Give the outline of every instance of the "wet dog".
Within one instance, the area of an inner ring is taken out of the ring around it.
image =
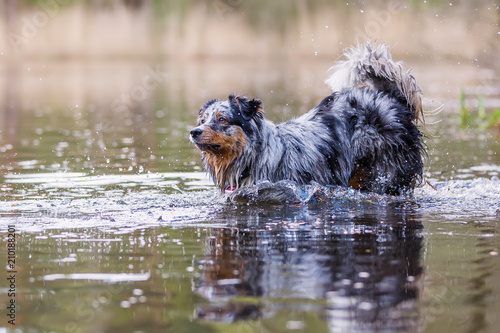
[[[421,135],[416,123],[423,120],[420,90],[409,71],[405,71],[402,63],[393,61],[387,45],[367,45],[349,49],[344,54],[346,59],[331,68],[333,74],[325,81],[334,91],[310,111],[296,119],[277,124],[265,119],[262,102],[258,99],[232,94],[225,101],[215,100],[208,101],[200,110],[197,125],[190,133],[190,139],[201,151],[203,163],[217,186],[223,191],[232,190],[266,180],[271,181],[290,180],[300,184],[315,182],[324,185],[350,186],[356,189],[394,195],[411,194],[417,183],[422,180],[424,148]]]

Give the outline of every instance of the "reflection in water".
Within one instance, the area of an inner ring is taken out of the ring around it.
[[[195,283],[195,291],[211,302],[207,305],[198,306],[198,317],[207,320],[230,321],[265,316],[274,316],[282,310],[325,311],[331,331],[375,329],[390,330],[406,330],[418,327],[418,317],[415,306],[419,291],[416,281],[422,272],[420,260],[422,245],[420,216],[402,203],[395,203],[385,206],[354,202],[337,202],[333,208],[319,207],[280,207],[265,209],[250,206],[237,208],[242,212],[227,214],[231,227],[216,230],[207,241],[206,258],[198,263],[201,270],[200,278]],[[257,296],[260,300],[248,301],[248,296]]]

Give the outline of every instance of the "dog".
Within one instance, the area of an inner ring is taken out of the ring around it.
[[[344,52],[345,58],[330,69],[334,73],[324,82],[334,91],[307,113],[295,119],[277,125],[265,119],[263,105],[260,99],[232,94],[225,101],[214,99],[207,102],[200,108],[197,124],[190,132],[190,139],[201,152],[203,164],[214,182],[223,193],[266,180],[273,182],[289,180],[301,185],[315,182],[324,185],[349,186],[358,190],[393,195],[412,194],[415,186],[422,181],[425,151],[422,134],[417,125],[424,122],[421,99],[422,92],[410,71],[405,71],[403,63],[394,61],[386,44],[369,44],[350,48]]]

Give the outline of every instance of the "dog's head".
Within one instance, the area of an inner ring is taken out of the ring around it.
[[[231,94],[226,101],[213,100],[209,101],[200,109],[196,127],[191,130],[190,135],[191,140],[201,151],[209,153],[223,155],[241,150],[242,146],[245,145],[255,126],[255,119],[262,119],[263,116],[262,103],[259,99],[250,99],[244,96],[236,96]]]
[[[258,130],[263,119],[263,113],[262,102],[258,99],[252,99],[241,95],[237,96],[232,94],[225,101],[213,100],[208,102],[200,109],[196,127],[191,130],[190,135],[190,139],[202,152],[204,162],[218,184],[222,188],[229,186],[226,182],[233,182],[230,174],[235,161],[240,157]]]

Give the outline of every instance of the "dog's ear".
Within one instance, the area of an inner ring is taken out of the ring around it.
[[[263,112],[262,103],[260,99],[250,99],[245,96],[241,95],[236,96],[232,93],[228,98],[231,107],[239,111],[242,117],[247,121],[251,119],[255,116],[262,118],[263,116]]]

